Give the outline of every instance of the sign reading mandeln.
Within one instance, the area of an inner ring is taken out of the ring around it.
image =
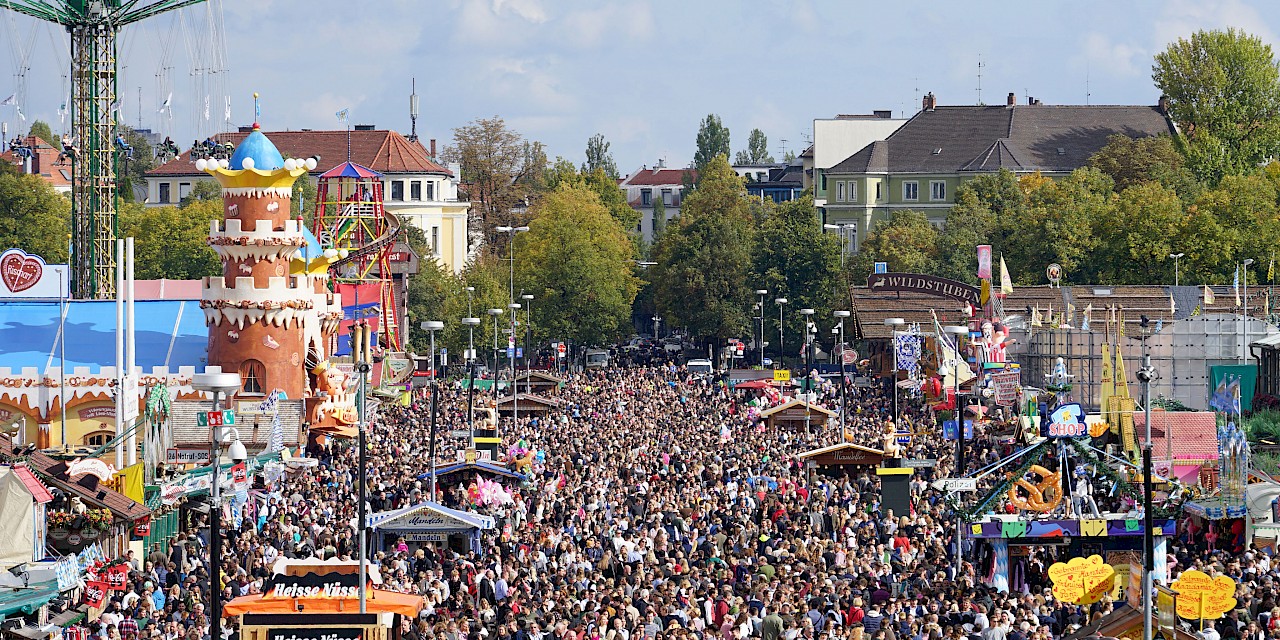
[[[968,302],[978,307],[980,301],[980,290],[976,287],[957,281],[924,274],[896,273],[873,273],[868,276],[867,285],[870,290],[878,292],[899,292],[904,291],[954,299],[963,302]]]

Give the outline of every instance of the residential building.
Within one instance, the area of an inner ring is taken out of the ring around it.
[[[471,203],[458,198],[458,169],[442,166],[435,159],[435,140],[430,143],[431,150],[393,130],[379,129],[371,125],[358,125],[351,130],[319,131],[312,130],[269,132],[268,136],[286,157],[319,158],[318,166],[309,174],[313,184],[321,174],[348,159],[383,175],[384,206],[423,231],[431,247],[431,255],[420,256],[424,259],[433,257],[456,274],[463,269],[468,258],[467,218]],[[206,173],[196,169],[189,149],[173,160],[147,173],[147,206],[175,205],[189,195],[196,182],[214,180]],[[218,142],[237,145],[252,131],[249,127],[241,127],[238,132],[218,135]]]
[[[764,180],[748,181],[746,185],[747,194],[770,199],[777,203],[795,200],[804,189],[804,170],[802,165],[798,162],[790,165],[781,165],[771,168]]]
[[[1048,177],[1061,177],[1082,166],[1115,134],[1142,137],[1173,133],[1175,129],[1162,104],[1154,106],[1073,105],[1049,106],[1032,99],[1020,106],[1011,92],[1005,105],[939,106],[932,92],[924,97],[921,111],[882,141],[874,141],[823,172],[819,190],[826,196],[819,208],[824,224],[849,225],[854,250],[878,220],[886,219],[894,210],[909,209],[925,212],[934,224],[942,224],[961,183],[1005,168],[1019,174],[1040,173]]]
[[[773,169],[785,168],[787,164],[771,162],[770,163],[735,164],[731,166],[735,172],[749,183],[754,182],[763,182],[768,181],[770,173]]]
[[[71,165],[69,161],[57,162],[60,150],[41,138],[34,136],[26,136],[20,145],[10,145],[8,141],[4,141],[7,150],[0,154],[0,160],[15,166],[23,173],[40,177],[60,193],[69,194],[72,186]]]
[[[665,217],[668,221],[679,214],[682,197],[684,174],[689,171],[696,179],[696,172],[692,169],[666,169],[663,162],[652,168],[644,166],[619,181],[619,187],[625,192],[628,203],[641,214],[641,219],[635,231],[647,242],[652,242],[654,237],[653,229],[655,204],[660,202],[665,211]]]
[[[815,187],[815,204],[820,208],[828,196],[828,190],[821,177],[826,171],[874,141],[885,139],[905,123],[905,118],[892,118],[889,110],[877,110],[870,114],[838,115],[834,118],[818,119],[813,120],[813,144],[800,155],[805,177],[804,188]]]

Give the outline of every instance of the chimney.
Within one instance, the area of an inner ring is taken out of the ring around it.
[[[1028,96],[1027,99],[1027,104],[1029,105],[1033,105],[1037,102],[1036,101],[1034,97]]]
[[[927,111],[934,111],[938,103],[935,96],[931,91],[924,96],[922,104],[922,110]]]
[[[1014,92],[1010,92],[1007,96],[1007,100],[1006,105],[1009,106],[1015,106],[1017,102],[1016,94]]]
[[[1166,95],[1161,95],[1158,100],[1157,108],[1160,113],[1164,115],[1168,115],[1169,108],[1169,104],[1170,98]]]
[[[437,152],[436,147],[436,139],[430,139],[429,144],[429,148],[430,156],[433,160],[437,157],[436,152]]]
[[[657,161],[656,168],[662,169],[660,168],[665,168],[665,158],[661,158]]]

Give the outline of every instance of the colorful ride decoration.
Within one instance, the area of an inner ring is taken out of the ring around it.
[[[1100,601],[1102,597],[1114,589],[1116,574],[1114,567],[1106,563],[1100,555],[1092,555],[1086,558],[1073,558],[1067,562],[1059,562],[1050,566],[1047,572],[1053,584],[1053,594],[1058,600],[1074,604],[1091,604]]]
[[[1235,594],[1237,586],[1234,580],[1229,577],[1221,575],[1215,578],[1197,570],[1188,570],[1181,573],[1178,579],[1172,583],[1171,588],[1177,592],[1177,612],[1180,617],[1195,620],[1215,619],[1220,618],[1228,611],[1233,610],[1237,604]]]
[[[343,295],[344,316],[339,336],[350,335],[352,323],[372,324],[375,350],[400,351],[402,342],[397,319],[397,304],[391,283],[390,254],[400,230],[400,219],[384,208],[382,175],[363,166],[347,161],[323,173],[319,178],[312,227],[324,252],[332,258],[330,270],[338,291]],[[351,346],[340,338],[335,353],[344,356],[351,352]]]
[[[1008,490],[1008,502],[1020,510],[1048,513],[1060,506],[1063,496],[1060,473],[1052,471],[1040,465],[1031,465],[1029,472],[1037,477],[1037,482],[1033,483],[1024,477],[1017,477]]]

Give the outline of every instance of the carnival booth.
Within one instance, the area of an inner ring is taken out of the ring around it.
[[[771,430],[786,429],[794,431],[803,431],[807,423],[811,428],[820,427],[828,421],[838,417],[835,412],[810,402],[795,398],[777,406],[761,411],[759,416]]]
[[[398,628],[395,616],[415,618],[425,604],[421,596],[381,590],[374,587],[382,582],[375,566],[368,567],[368,581],[365,586],[366,614],[359,614],[359,567],[357,562],[332,561],[317,563],[282,561],[275,568],[276,573],[264,587],[264,593],[238,597],[223,605],[223,617],[241,616],[241,637],[245,640],[317,640],[324,638],[335,640],[387,640],[391,629]]]
[[[489,516],[452,509],[434,502],[427,501],[396,510],[369,515],[368,527],[375,532],[375,546],[377,550],[395,549],[402,538],[411,551],[426,542],[445,543],[451,548],[460,552],[472,551],[481,552],[480,537],[482,531],[495,528],[495,519]]]

